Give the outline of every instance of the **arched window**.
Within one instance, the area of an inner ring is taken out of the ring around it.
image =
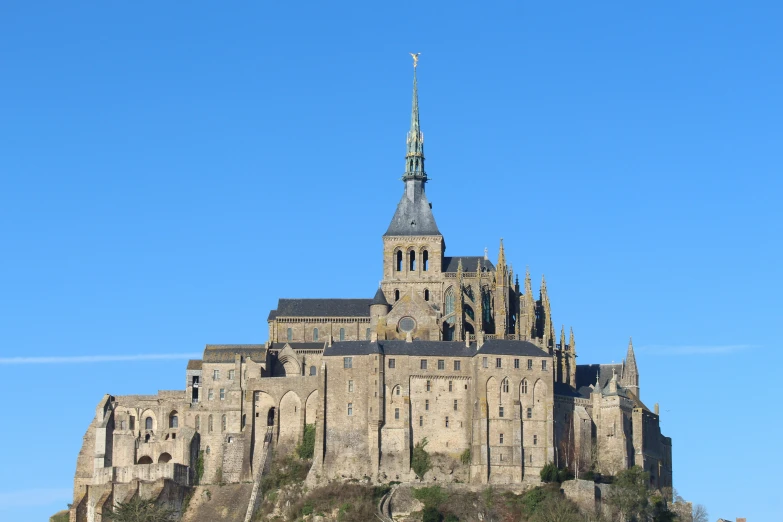
[[[430,297],[430,293],[428,289],[425,289],[424,292],[424,297],[425,301],[429,301]]]
[[[200,429],[200,416],[197,415],[195,418],[195,427],[196,431],[199,431]]]
[[[522,394],[527,394],[528,392],[528,385],[527,380],[523,380],[521,384],[521,386],[520,390]]]
[[[287,328],[287,340],[290,341],[291,341],[293,337],[292,328]]]
[[[319,333],[318,328],[314,328],[313,331],[313,341],[315,342],[319,341],[318,340]]]
[[[422,253],[422,270],[424,271],[428,271],[429,265],[428,252],[429,251],[425,250]]]
[[[505,378],[502,383],[502,392],[504,393],[508,393],[509,391],[509,382],[507,378]]]
[[[400,297],[400,293],[398,289],[395,289],[394,292],[394,298],[395,302],[399,300]]]
[[[416,269],[416,255],[415,251],[411,250],[409,253],[409,271],[415,271]]]
[[[454,288],[450,287],[447,291],[445,297],[445,315],[453,314],[455,310],[455,303]]]
[[[172,411],[169,417],[169,428],[178,428],[178,416],[176,411]]]
[[[153,421],[152,417],[147,417],[145,420],[145,429],[148,430],[152,430],[153,428]]]
[[[340,328],[339,335],[340,342],[345,340],[345,328]]]
[[[403,255],[402,253],[399,249],[396,254],[396,271],[401,272],[403,269]]]
[[[221,432],[225,432],[227,427],[227,416],[224,414],[221,419]]]
[[[150,456],[143,456],[138,460],[138,464],[142,465],[147,464],[152,464],[153,462]]]
[[[317,371],[315,366],[310,366],[310,376],[315,376]]]
[[[208,420],[208,433],[212,433],[213,429],[213,416],[211,415],[209,415]]]
[[[158,463],[165,463],[169,462],[172,458],[170,454],[165,452],[159,456]]]

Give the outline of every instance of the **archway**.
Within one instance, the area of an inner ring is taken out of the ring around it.
[[[147,456],[143,456],[138,460],[138,464],[141,465],[153,464],[151,457]]]
[[[267,426],[269,427],[274,426],[275,420],[276,411],[275,407],[271,407],[268,412],[267,417]]]
[[[292,391],[288,391],[283,397],[280,402],[279,421],[278,444],[282,446],[289,445],[294,445],[299,442],[299,439],[303,431],[302,420],[301,401],[297,394]]]
[[[170,454],[166,452],[165,452],[160,455],[158,459],[158,463],[165,463],[169,462],[172,458]]]
[[[318,403],[318,391],[314,390],[307,398],[305,404],[305,424],[315,424],[317,415]]]

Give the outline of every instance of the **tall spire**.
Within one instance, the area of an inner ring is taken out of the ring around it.
[[[623,381],[624,385],[635,393],[638,399],[640,397],[639,388],[639,374],[632,342],[632,337],[629,341],[625,362]]]
[[[420,53],[410,53],[414,60],[413,65],[414,69],[413,80],[413,92],[410,129],[407,135],[406,172],[403,177],[404,182],[410,179],[422,180],[422,186],[428,179],[424,170],[423,135],[421,131],[420,125],[418,101],[417,74],[418,57]]]
[[[407,134],[406,145],[405,172],[402,179],[405,184],[405,190],[390,224],[384,236],[403,236],[440,235],[429,203],[425,194],[425,185],[428,179],[424,169],[423,134],[420,127],[417,80],[417,68],[419,53],[410,53],[414,61],[413,93],[410,128]]]

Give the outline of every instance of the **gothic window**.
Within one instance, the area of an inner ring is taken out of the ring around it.
[[[425,289],[424,292],[424,297],[425,301],[429,301],[430,297],[430,293],[428,289]]]
[[[527,380],[523,380],[521,384],[521,386],[520,390],[522,394],[527,394],[528,392],[528,385]]]
[[[424,271],[428,271],[429,265],[428,252],[429,251],[425,250],[422,253],[422,270]]]
[[[172,411],[169,417],[169,428],[178,428],[178,416],[176,411]]]
[[[319,333],[318,328],[314,328],[313,331],[313,341],[316,342],[318,341]]]
[[[453,314],[455,310],[455,301],[454,288],[450,287],[447,291],[445,295],[445,315]]]
[[[396,253],[396,271],[400,273],[403,269],[403,256],[402,251],[398,250]]]
[[[340,328],[339,335],[340,341],[344,341],[345,339],[345,328]]]
[[[147,417],[145,420],[145,429],[148,430],[152,430],[153,428],[153,421],[152,417]]]
[[[507,378],[503,380],[502,385],[502,389],[503,393],[508,393],[509,391],[509,382]]]
[[[416,255],[415,251],[411,250],[409,253],[409,271],[413,272],[414,271],[416,270]]]

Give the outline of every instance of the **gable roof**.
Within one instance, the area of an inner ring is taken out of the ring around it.
[[[266,347],[262,344],[223,344],[219,345],[206,345],[203,356],[203,362],[210,363],[233,363],[237,354],[245,358],[250,358],[257,362],[265,361],[266,355]]]
[[[477,344],[473,343],[467,347],[463,341],[433,341],[415,340],[411,342],[400,340],[384,340],[380,341],[349,341],[335,342],[332,346],[325,349],[322,355],[329,356],[366,355],[377,353],[388,355],[403,355],[428,357],[473,357],[479,355],[505,355],[549,357],[547,353],[539,347],[527,341],[505,340],[492,340],[485,342],[479,350],[475,349]]]
[[[457,272],[459,263],[461,259],[464,272],[476,272],[477,266],[482,266],[485,271],[493,271],[495,268],[492,262],[482,256],[461,256],[457,257],[444,257],[443,259],[442,272]]]
[[[370,317],[369,309],[372,299],[314,298],[316,299],[279,299],[277,309],[270,312],[268,320],[272,320],[278,317]]]

